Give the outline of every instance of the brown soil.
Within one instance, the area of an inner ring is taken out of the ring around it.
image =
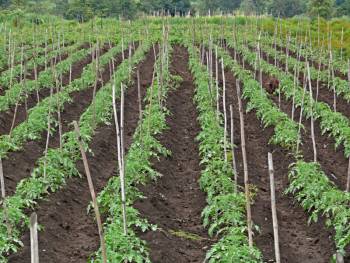
[[[27,99],[18,105],[15,122],[14,123],[14,128],[19,124],[27,119],[27,114],[26,109],[29,110],[37,104],[37,96],[36,92],[34,92],[30,94],[29,93]],[[0,134],[9,134],[11,127],[15,111],[15,105],[5,112],[0,112]],[[77,62],[72,65],[72,81],[75,79],[80,78],[83,71],[84,66],[92,62],[91,55],[90,55]],[[46,88],[39,90],[39,99],[41,100],[45,98],[50,95],[50,89]],[[69,84],[69,72],[62,75],[62,85],[65,86]],[[102,55],[108,50],[106,47],[101,50]],[[81,47],[84,48],[88,48],[88,44],[86,44]],[[38,72],[38,75],[44,68],[43,66]],[[63,55],[62,60],[67,57]],[[54,89],[54,93],[57,91]]]
[[[159,137],[161,143],[172,152],[171,156],[153,162],[153,167],[164,176],[156,181],[140,188],[147,198],[136,202],[135,207],[140,211],[142,216],[148,219],[150,223],[156,224],[162,230],[140,233],[140,237],[146,241],[150,249],[151,260],[155,263],[180,262],[203,262],[205,254],[212,242],[207,236],[207,232],[201,224],[201,212],[206,205],[204,193],[200,190],[198,182],[201,171],[198,148],[195,138],[200,130],[197,120],[197,112],[193,103],[194,89],[193,80],[188,68],[188,53],[184,47],[174,46],[171,68],[171,73],[180,75],[183,79],[180,86],[177,90],[170,92],[166,103],[171,115],[167,117],[167,123],[170,128]],[[199,235],[199,240],[186,239],[170,233],[170,230]]]
[[[327,83],[319,81],[319,88],[318,101],[326,102],[329,106],[330,104],[331,109],[334,109],[334,92],[327,87]],[[339,97],[337,94],[335,102],[336,110],[337,111],[341,113],[345,116],[350,119],[350,111],[348,110],[349,104],[341,95]],[[264,52],[262,52],[262,55],[263,59],[274,65],[273,58],[269,56]],[[305,83],[306,84],[308,88],[308,81],[305,81],[303,72],[300,72],[299,81],[299,82],[302,87]],[[314,99],[316,95],[317,80],[312,80],[311,83],[313,91]],[[283,63],[279,63],[278,66],[281,70],[285,70],[285,64]],[[291,71],[290,71],[293,75],[295,73]]]
[[[348,162],[344,155],[344,149],[342,146],[335,150],[335,140],[327,135],[322,135],[318,119],[314,124],[314,128],[318,162],[321,164],[321,168],[340,189],[344,190],[346,186]],[[302,133],[303,144],[301,148],[304,155],[304,160],[309,161],[313,161],[313,149],[311,135],[311,120],[303,120],[303,124],[305,129]],[[325,87],[321,85],[319,91],[319,95],[318,100],[326,103],[332,107],[333,103],[333,94]],[[278,102],[277,96],[271,96],[270,97],[276,104],[281,106],[281,110],[291,117],[292,107],[292,102],[288,102],[281,98],[281,103]],[[346,117],[350,118],[350,114],[347,109],[349,106],[347,102],[340,97],[337,97],[337,110],[345,114]],[[264,84],[272,77],[265,74],[263,74],[263,81],[265,90],[269,88]],[[295,110],[294,120],[298,122],[300,115],[300,110]],[[316,87],[316,83],[313,80],[312,87]],[[284,69],[284,64],[280,66]],[[300,83],[303,83],[302,78]],[[314,92],[314,98],[315,96],[315,90]],[[265,59],[266,55],[264,55]]]
[[[20,151],[12,152],[8,153],[7,158],[3,160],[3,165],[5,180],[6,190],[9,195],[14,193],[17,183],[22,179],[29,176],[32,170],[34,169],[37,159],[43,155],[46,144],[46,132],[43,132],[41,137],[42,138],[36,141],[30,141],[24,144],[23,149]],[[70,95],[74,103],[64,103],[64,110],[61,112],[62,126],[63,133],[70,129],[69,124],[74,120],[78,119],[85,109],[90,103],[92,99],[92,87],[79,92],[74,92]],[[72,73],[72,79],[78,78],[81,76],[84,66],[91,62],[91,56],[88,56],[74,65]],[[52,147],[58,147],[59,141],[58,127],[53,136],[50,137],[49,146]],[[103,78],[104,82],[109,80],[109,67],[106,67],[103,74]],[[24,121],[26,117],[24,109],[19,115],[17,119]],[[69,74],[65,74],[63,80],[63,84],[66,85],[69,81]],[[121,55],[117,56],[116,65],[118,65],[121,61]],[[99,82],[97,88],[101,86]]]
[[[334,72],[335,76],[345,80],[348,80],[348,77],[338,70],[335,70]],[[318,69],[320,65],[319,66],[319,61],[309,60],[310,65],[314,67],[316,69]],[[292,58],[298,59],[298,55],[297,53],[290,50],[288,52],[289,56],[294,57]],[[286,54],[287,54],[287,50],[286,47],[283,47],[277,46],[276,49],[285,53]],[[320,69],[323,71],[324,71],[328,70],[329,66],[321,63],[321,65]],[[306,60],[306,58],[302,56],[300,56],[300,61],[305,62]]]
[[[269,141],[274,132],[272,128],[263,128],[261,122],[257,119],[255,110],[244,114],[245,124],[246,148],[248,159],[249,182],[257,187],[257,193],[254,199],[255,201],[252,207],[252,214],[253,222],[260,227],[260,233],[255,233],[254,241],[258,248],[262,251],[264,262],[274,262],[273,232],[271,215],[270,192],[270,186],[267,163],[267,153],[272,151],[275,173],[276,201],[280,241],[281,261],[285,263],[300,263],[298,262],[324,263],[328,262],[335,250],[330,240],[331,232],[326,229],[322,220],[315,224],[308,225],[308,215],[296,202],[293,196],[283,194],[289,183],[288,176],[288,167],[294,161],[288,152],[280,147],[269,145]],[[233,105],[234,113],[236,153],[239,179],[238,182],[243,188],[243,164],[240,139],[240,132],[237,96],[236,91],[235,78],[230,71],[225,70],[227,93],[227,112],[229,112],[229,104]],[[247,101],[243,100],[243,105],[246,109]],[[264,83],[268,83],[271,80],[263,79]],[[242,89],[244,89],[242,82],[241,84]],[[219,78],[221,82],[221,72]],[[233,56],[232,49],[230,54]]]
[[[334,144],[330,138],[321,134],[319,127],[319,123],[315,121],[315,134],[318,152],[318,161],[321,165],[322,170],[329,176],[333,174],[338,174],[336,178],[332,176],[330,179],[336,183],[340,188],[344,188],[345,184],[345,178],[347,163],[342,152],[342,150],[334,151]],[[316,237],[314,238],[306,237],[304,241],[310,241],[310,245],[315,246],[317,244],[322,247],[320,254],[324,256],[317,261],[306,261],[309,262],[329,262],[330,257],[335,251],[333,236],[333,229],[325,229],[324,224],[324,220],[322,217],[317,224],[312,224],[306,229]],[[304,123],[306,130],[302,133],[303,144],[301,148],[304,156],[304,160],[309,161],[313,161],[313,151],[310,130],[310,121]],[[282,99],[280,104],[281,106],[281,110],[291,116],[291,103],[287,102]],[[263,73],[262,78],[263,84],[271,77]],[[270,98],[274,101],[276,105],[279,105],[277,96],[270,95]],[[280,187],[282,192],[288,184],[288,178],[286,177],[284,187]],[[295,120],[299,120],[299,110],[295,114]],[[288,165],[284,165],[286,174],[288,171]],[[281,165],[279,164],[282,162],[274,160],[275,164]],[[256,72],[256,78],[259,79],[259,72]],[[319,258],[313,255],[311,260]],[[252,71],[254,70],[250,67],[245,67]],[[242,64],[242,59],[240,56],[239,60]],[[284,238],[284,235],[280,234],[280,237]],[[234,50],[230,50],[232,55]],[[298,217],[295,220],[300,221]],[[292,231],[293,235],[297,234]],[[277,157],[281,157],[279,153]],[[332,155],[332,159],[328,157]],[[299,261],[291,261],[295,263]],[[265,85],[264,88],[268,88]],[[304,246],[303,244],[300,248]]]
[[[84,178],[72,178],[67,181],[67,185],[59,191],[50,195],[49,200],[39,202],[37,210],[39,224],[43,225],[44,229],[39,235],[40,260],[44,262],[64,263],[85,263],[90,255],[98,249],[99,245],[99,238],[96,224],[92,215],[88,215],[86,210],[91,200],[91,198],[84,172],[82,162],[78,162],[78,168]],[[96,192],[99,192],[106,184],[109,179],[117,173],[117,159],[116,138],[114,125],[104,125],[99,128],[94,136],[90,145],[94,155],[88,154],[88,160]],[[127,90],[125,101],[125,141],[127,149],[130,146],[133,134],[138,122],[137,86],[135,84]],[[138,67],[142,73],[141,80],[142,96],[144,96],[146,89],[151,83],[153,70],[154,58],[153,52],[149,52],[144,62],[140,63]],[[28,231],[21,237],[25,245],[23,249],[18,253],[10,257],[8,262],[28,262],[30,256],[29,235]],[[136,83],[136,76],[134,76],[134,83]]]

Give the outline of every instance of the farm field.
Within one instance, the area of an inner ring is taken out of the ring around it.
[[[0,210],[0,262],[29,262],[37,256],[43,262],[200,262],[219,263],[280,262],[297,263],[350,262],[350,95],[349,28],[318,21],[311,22],[240,16],[219,17],[149,17],[131,21],[119,21],[112,19],[95,19],[85,23],[79,23],[57,19],[40,24],[28,23],[19,28],[3,22],[0,43],[0,176],[1,189]]]

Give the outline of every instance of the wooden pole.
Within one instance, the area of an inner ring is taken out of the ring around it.
[[[344,259],[343,255],[338,252],[336,252],[336,263],[344,263]]]
[[[30,217],[30,232],[31,250],[31,263],[39,263],[39,258],[38,239],[38,235],[37,230],[38,232],[37,214],[34,212],[33,212]]]
[[[273,223],[274,241],[275,255],[276,263],[280,263],[281,262],[280,255],[279,242],[278,225],[277,212],[276,205],[275,188],[274,175],[273,160],[272,155],[269,151],[268,156],[268,165],[270,181],[271,199],[271,203],[272,217]]]
[[[11,226],[8,219],[8,213],[7,206],[5,200],[6,197],[5,184],[3,170],[2,160],[0,156],[0,180],[1,194],[1,198],[3,201],[3,208],[5,220],[7,227],[8,235],[10,235],[12,231]]]
[[[44,153],[45,157],[44,162],[44,178],[46,178],[46,174],[47,156],[49,144],[50,133],[51,127],[51,106],[53,90],[51,86],[50,91],[50,95],[49,110],[47,120],[47,133],[45,149]]]
[[[127,235],[127,224],[126,207],[125,182],[123,164],[122,155],[121,144],[122,146],[121,139],[121,130],[119,127],[117,111],[117,108],[115,102],[116,98],[115,97],[115,85],[113,85],[112,88],[113,109],[113,110],[115,122],[115,126],[117,135],[117,143],[118,161],[118,165],[120,178],[121,190],[122,207],[123,219],[123,223],[124,235]]]
[[[240,121],[241,139],[241,144],[243,160],[244,172],[244,181],[245,191],[246,205],[247,219],[247,223],[248,237],[249,247],[253,247],[252,221],[251,210],[249,185],[248,168],[246,150],[245,134],[244,129],[244,123],[243,108],[242,104],[241,97],[240,85],[238,80],[236,80],[236,84],[237,96],[239,108]]]
[[[346,192],[349,192],[350,190],[350,155],[349,157],[348,168],[347,175],[347,179]]]
[[[234,174],[235,186],[236,193],[237,191],[238,179],[238,175],[235,156],[234,150],[235,146],[234,143],[234,126],[233,111],[233,107],[231,103],[230,105],[230,115],[231,123],[230,121],[231,131],[231,137],[230,135],[231,141],[231,146],[232,162]]]
[[[140,73],[138,68],[137,71],[137,85],[138,95],[139,117],[140,122],[142,119],[142,108],[141,93],[140,77]]]
[[[216,116],[218,120],[219,118],[220,109],[219,106],[219,96],[220,98],[219,89],[219,81],[218,77],[219,73],[218,68],[218,50],[216,45],[215,52],[215,74],[216,94]]]
[[[227,133],[227,118],[226,101],[226,85],[224,64],[223,57],[221,61],[222,71],[223,91],[222,101],[223,101],[224,120],[224,154],[225,162],[227,162],[227,139],[226,141]]]
[[[314,110],[312,106],[311,113],[311,136],[313,145],[314,161],[316,164],[317,160],[317,153],[315,137],[314,130],[314,116],[313,112]],[[309,62],[305,63],[307,64],[308,80],[309,86],[310,102],[312,103],[313,106],[313,100],[312,89],[311,80],[310,71]]]
[[[107,263],[107,258],[106,247],[103,232],[103,228],[100,214],[97,201],[96,196],[90,171],[87,158],[83,146],[80,136],[80,130],[78,125],[76,121],[73,122],[73,123],[77,139],[81,153],[83,161],[84,167],[88,182],[89,188],[91,194],[93,205],[94,210],[96,218],[99,234],[101,246],[102,256],[103,263]]]

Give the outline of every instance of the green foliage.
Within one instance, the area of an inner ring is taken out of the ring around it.
[[[81,157],[75,133],[72,130],[63,135],[63,145],[62,150],[59,148],[49,149],[47,157],[43,156],[38,161],[37,166],[33,171],[31,176],[22,180],[16,187],[15,194],[6,198],[7,207],[11,208],[8,219],[12,227],[11,235],[8,235],[5,220],[4,210],[0,208],[0,243],[0,260],[4,260],[5,253],[14,252],[19,244],[20,231],[24,225],[27,225],[28,219],[25,213],[25,209],[31,208],[48,193],[56,191],[64,185],[66,178],[79,175],[75,164]],[[82,138],[86,143],[90,141],[98,124],[104,123],[108,123],[111,116],[112,101],[111,96],[112,85],[109,83],[102,87],[96,94],[95,101],[85,111],[80,118],[79,124]],[[23,125],[31,124],[30,129],[25,126],[20,125],[19,126],[18,134],[25,139],[34,139],[33,136],[38,136],[47,126],[47,114],[50,96],[40,104],[42,113],[39,115],[32,115],[32,120],[24,123]],[[150,47],[150,43],[140,46],[130,60],[126,60],[120,65],[114,74],[114,78],[116,87],[120,87],[121,82],[126,82],[129,78],[129,64],[134,65],[144,58],[146,51]],[[56,95],[69,97],[70,92],[82,90],[94,83],[94,77],[88,82],[83,82],[84,74],[90,76],[90,71],[95,72],[95,66],[92,64],[85,69],[81,79],[76,79],[77,83],[71,83],[71,85]],[[101,65],[107,65],[111,58],[121,51],[121,45],[120,44],[99,58]],[[44,167],[46,163],[46,177],[44,177]],[[67,101],[64,97],[60,97],[61,101]],[[28,132],[34,130],[35,134]],[[3,146],[0,147],[3,151]]]
[[[319,217],[322,216],[327,218],[326,223],[328,227],[332,226],[335,230],[335,240],[337,248],[341,253],[345,253],[345,248],[350,242],[350,209],[348,205],[350,200],[350,194],[335,188],[326,175],[321,171],[320,166],[316,163],[308,163],[303,161],[299,161],[293,165],[293,167],[289,174],[289,176],[291,183],[285,192],[294,194],[296,198],[305,210],[311,212],[309,219],[310,222],[317,222]]]
[[[139,124],[133,137],[133,142],[128,151],[125,161],[125,184],[127,212],[128,232],[127,236],[124,235],[123,226],[120,178],[116,175],[110,179],[107,185],[98,196],[98,200],[101,210],[107,217],[107,221],[104,225],[108,259],[111,262],[150,262],[148,251],[145,242],[139,239],[135,234],[133,229],[137,228],[144,232],[148,230],[155,230],[156,226],[150,224],[144,219],[140,219],[138,211],[131,206],[137,199],[144,198],[134,185],[145,184],[161,175],[152,168],[152,159],[171,154],[155,137],[160,134],[167,128],[166,119],[169,113],[165,107],[161,106],[158,95],[161,90],[163,99],[165,99],[169,90],[176,88],[179,82],[178,78],[171,75],[167,67],[163,67],[162,71],[163,75],[163,84],[160,88],[159,78],[155,78],[153,85],[148,89],[145,101],[148,102],[143,112],[143,117]],[[100,250],[94,257],[90,262],[102,262]],[[159,77],[160,71],[160,65],[161,57],[157,59],[156,73]],[[170,45],[168,46],[169,53],[171,51]]]
[[[240,5],[240,9],[244,14],[248,16],[249,15],[254,15],[256,12],[256,7],[253,0],[243,0]]]
[[[207,253],[206,258],[209,262],[262,262],[260,251],[254,247],[248,250],[248,242],[246,234],[245,206],[246,202],[244,194],[236,190],[236,182],[232,181],[233,173],[231,165],[224,160],[224,149],[223,128],[221,125],[222,117],[221,115],[219,121],[216,117],[216,112],[208,86],[210,77],[204,65],[200,64],[199,50],[193,46],[190,40],[183,40],[190,54],[189,62],[189,66],[193,75],[196,88],[195,101],[199,115],[198,119],[201,127],[201,130],[197,138],[199,142],[199,148],[201,159],[201,163],[204,167],[200,179],[200,183],[201,189],[207,193],[207,205],[202,213],[203,223],[208,229],[210,236],[216,235],[221,237],[219,242],[214,245]],[[230,233],[237,234],[233,237]],[[235,249],[231,248],[234,243]]]
[[[328,19],[333,16],[335,0],[309,0],[308,5],[308,12],[311,17],[315,17],[319,16]]]

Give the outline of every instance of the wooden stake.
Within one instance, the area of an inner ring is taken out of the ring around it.
[[[317,161],[317,153],[315,137],[314,130],[314,119],[313,108],[312,106],[311,113],[311,136],[313,145],[314,159],[315,164]],[[307,64],[308,80],[309,86],[310,102],[312,103],[313,106],[313,100],[312,89],[311,80],[310,71],[309,62],[305,63]]]
[[[231,146],[232,162],[234,174],[235,185],[236,189],[235,189],[237,193],[238,177],[238,173],[236,163],[235,155],[234,150],[235,147],[234,142],[234,126],[233,111],[233,107],[231,103],[230,105],[230,117],[231,121],[230,125],[231,133],[230,139],[231,137]]]
[[[344,260],[343,255],[338,252],[336,252],[336,263],[344,263]]]
[[[103,263],[107,263],[107,258],[106,247],[104,238],[103,229],[102,223],[99,210],[95,192],[91,175],[87,159],[80,136],[80,130],[78,125],[76,121],[73,122],[73,123],[77,139],[81,153],[83,161],[84,167],[88,182],[89,188],[91,194],[93,205],[94,210],[96,218],[99,234],[101,246],[102,256]]]
[[[218,64],[217,51],[217,47],[216,45],[215,54],[215,64],[216,76],[215,74],[216,80],[215,78],[216,84],[216,116],[218,121],[219,119],[219,115],[220,111],[219,104],[219,96],[220,98],[219,89],[219,81],[218,77],[219,73],[218,68]]]
[[[276,263],[280,263],[281,262],[280,257],[279,242],[278,225],[277,212],[276,207],[275,188],[274,175],[273,160],[272,155],[269,151],[268,156],[268,165],[270,181],[271,199],[271,203],[272,217],[273,223],[274,241],[275,255]]]
[[[349,157],[348,168],[347,175],[347,179],[346,192],[349,192],[350,190],[350,155]]]
[[[39,257],[38,240],[38,236],[37,229],[38,231],[37,214],[34,212],[33,212],[30,217],[30,232],[31,250],[31,263],[39,263]]]
[[[0,156],[0,180],[1,194],[1,198],[3,201],[3,208],[5,220],[7,227],[8,235],[11,235],[12,230],[8,218],[8,212],[5,200],[6,197],[5,184],[3,172],[3,169],[2,160]]]
[[[142,118],[142,108],[141,93],[140,78],[139,68],[138,70],[137,68],[137,84],[138,96],[139,112],[139,119],[141,122]]]
[[[50,91],[50,95],[49,110],[47,120],[47,133],[45,149],[44,153],[45,157],[44,162],[44,173],[43,177],[46,178],[46,174],[47,156],[49,144],[50,133],[51,125],[51,106],[53,90],[51,86]]]
[[[221,61],[222,71],[223,91],[222,101],[223,101],[224,120],[224,154],[225,162],[227,162],[227,125],[227,119],[226,102],[226,85],[224,64],[223,57]]]
[[[122,209],[123,217],[123,221],[124,235],[127,235],[127,222],[126,207],[125,182],[125,178],[123,166],[122,152],[121,147],[122,143],[121,136],[121,130],[119,127],[117,111],[117,109],[115,101],[116,100],[115,95],[115,85],[113,85],[112,88],[113,109],[115,124],[116,131],[117,135],[117,142],[118,162],[119,173],[121,188]]]
[[[238,101],[240,118],[241,141],[242,154],[243,158],[244,174],[245,196],[246,200],[247,224],[248,236],[249,247],[253,247],[253,243],[252,224],[251,212],[250,195],[249,185],[248,170],[248,166],[247,161],[245,137],[244,126],[244,122],[243,109],[242,105],[241,96],[240,85],[238,80],[236,80],[237,97]]]

